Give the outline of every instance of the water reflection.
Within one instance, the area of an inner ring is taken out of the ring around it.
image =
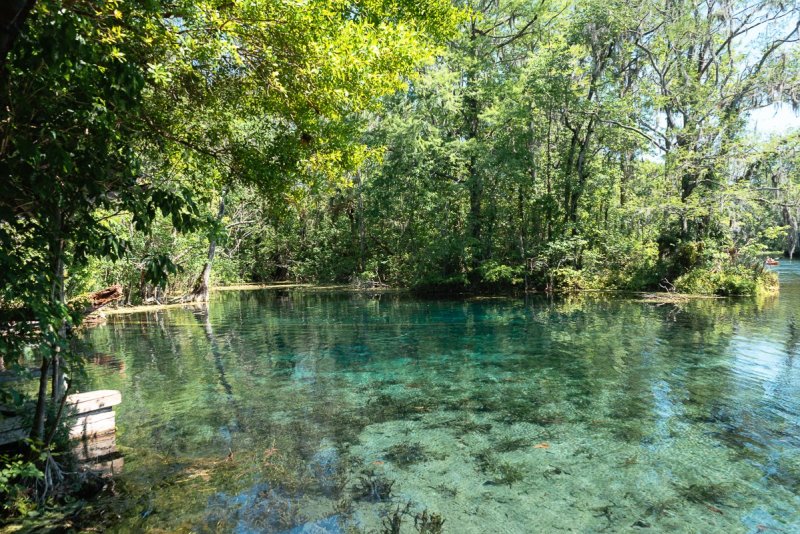
[[[218,294],[210,307],[118,316],[89,333],[95,350],[117,355],[125,374],[100,365],[89,368],[93,385],[122,390],[125,401],[119,411],[120,441],[129,453],[121,485],[129,498],[110,503],[122,517],[118,529],[287,530],[307,524],[323,531],[379,529],[387,516],[411,501],[404,517],[409,525],[424,509],[443,515],[449,527],[469,532],[526,532],[534,522],[542,532],[569,528],[584,531],[642,528],[740,532],[800,528],[800,377],[793,359],[799,340],[794,311],[800,302],[800,269],[786,261],[781,265],[782,295],[776,298],[658,303],[590,294],[562,299],[417,300],[388,293],[376,298],[355,293],[250,291]],[[161,512],[142,515],[154,505]]]

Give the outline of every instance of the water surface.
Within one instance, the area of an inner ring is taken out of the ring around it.
[[[546,299],[421,300],[395,294],[266,290],[216,293],[209,307],[112,316],[107,324],[89,331],[88,340],[95,354],[85,389],[116,388],[123,392],[116,423],[126,468],[116,482],[117,498],[104,503],[118,531],[350,532],[379,531],[395,509],[405,510],[403,532],[414,532],[414,516],[425,510],[445,518],[444,532],[621,532],[647,529],[692,532],[790,532],[800,530],[800,324],[800,262],[780,265],[781,295],[771,298],[710,300],[660,304],[607,296]]]

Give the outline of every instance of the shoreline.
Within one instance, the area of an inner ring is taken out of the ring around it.
[[[441,293],[437,292],[415,295],[425,298],[456,298],[471,301],[516,299],[535,296],[565,297],[579,295],[598,295],[605,294],[644,303],[678,303],[696,300],[718,300],[756,297],[758,295],[741,295],[727,296],[681,293],[674,293],[659,291],[642,291],[611,289],[587,289],[573,292],[549,294],[541,291],[533,291],[505,294],[501,292],[480,294],[460,293]],[[344,284],[328,284],[318,285],[310,283],[279,283],[266,284],[239,284],[211,287],[210,292],[290,289],[297,290],[366,293],[404,293],[415,296],[414,290],[406,288],[381,287],[375,288],[362,288]],[[93,315],[101,316],[136,313],[168,309],[203,306],[207,303],[187,301],[189,302],[172,302],[103,308]]]
[[[235,284],[223,286],[215,286],[210,288],[210,292],[247,291],[252,290],[275,290],[286,289],[320,291],[380,292],[402,292],[407,290],[402,289],[385,287],[381,288],[360,288],[345,284],[324,284],[318,285],[310,283],[277,282],[266,284]],[[135,313],[182,307],[202,306],[207,303],[201,302],[189,301],[185,302],[167,302],[160,304],[145,304],[129,306],[108,307],[98,310],[94,315],[105,315]]]

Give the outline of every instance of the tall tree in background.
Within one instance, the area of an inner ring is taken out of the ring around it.
[[[682,244],[720,235],[719,219],[715,213],[716,193],[726,185],[726,163],[737,151],[738,141],[749,111],[777,102],[796,99],[800,85],[800,66],[791,55],[791,47],[800,40],[800,9],[793,3],[763,1],[716,0],[712,1],[643,2],[638,10],[645,15],[637,31],[636,45],[644,54],[654,115],[640,118],[640,127],[655,138],[665,163],[665,171],[679,193],[671,208],[675,224],[661,239],[663,252],[680,256]]]
[[[451,34],[456,12],[447,1],[405,2],[313,2],[301,9],[290,3],[272,0],[245,4],[231,3],[216,9],[198,3],[174,31],[175,45],[152,70],[165,73],[161,84],[149,95],[150,125],[160,137],[159,153],[170,143],[169,151],[181,150],[181,161],[199,158],[213,165],[203,189],[217,192],[218,207],[209,227],[209,250],[206,264],[192,291],[192,299],[208,300],[209,277],[225,205],[225,191],[246,184],[277,200],[287,187],[325,177],[336,178],[359,165],[366,151],[356,142],[361,124],[359,114],[378,105],[377,97],[400,90],[417,65],[432,59],[433,44]]]

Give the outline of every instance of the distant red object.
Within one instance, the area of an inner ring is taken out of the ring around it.
[[[769,257],[765,260],[765,264],[767,265],[774,266],[779,265],[779,262],[776,260],[770,257]]]

